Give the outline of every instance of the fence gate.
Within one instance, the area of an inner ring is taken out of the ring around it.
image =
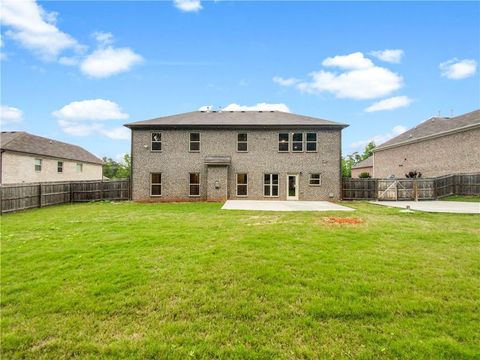
[[[396,201],[398,198],[397,188],[397,184],[398,180],[392,179],[379,179],[378,182],[378,197],[377,195],[378,200],[391,200]]]

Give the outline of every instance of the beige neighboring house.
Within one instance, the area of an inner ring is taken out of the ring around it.
[[[78,146],[18,131],[11,132],[2,132],[0,140],[0,183],[4,184],[80,180],[102,180],[102,160]]]
[[[276,111],[197,111],[127,124],[132,131],[132,191],[134,200],[153,201],[222,201],[226,199],[296,200],[334,200],[340,198],[341,180],[341,130],[348,125],[311,117]]]
[[[377,147],[374,151],[373,161],[374,165],[373,177],[378,178],[396,177],[404,178],[406,173],[413,171],[421,172],[422,177],[435,177],[450,174],[480,172],[480,109],[462,115],[450,118],[442,117],[434,117]]]
[[[372,178],[373,176],[373,156],[371,156],[366,159],[361,161],[354,166],[352,168],[351,173],[351,177],[354,178],[358,178],[360,174],[364,173],[368,173]]]

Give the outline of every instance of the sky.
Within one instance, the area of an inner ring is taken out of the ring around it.
[[[351,125],[343,131],[343,154],[359,151],[371,140],[379,144],[431,117],[458,115],[480,108],[480,93],[478,65],[480,58],[480,2],[416,2],[218,1],[181,0],[163,1],[87,1],[81,2],[65,1],[1,0],[1,131],[21,130],[82,146],[98,156],[118,159],[130,149],[130,135],[125,123],[196,110],[205,107],[239,110],[274,109],[346,123]]]

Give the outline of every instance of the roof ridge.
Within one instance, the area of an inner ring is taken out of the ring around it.
[[[14,137],[11,138],[11,139],[4,143],[1,143],[1,147],[3,148],[5,146],[9,144],[13,141],[18,139],[20,137],[26,134],[28,134],[24,131],[2,131],[2,135],[4,133],[18,133],[18,135]]]

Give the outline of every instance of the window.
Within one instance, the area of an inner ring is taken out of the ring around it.
[[[309,175],[311,176],[310,177],[309,184],[315,186],[320,186],[321,184],[321,175],[318,173],[313,173]]]
[[[79,172],[83,172],[83,164],[81,163],[77,163],[76,166],[76,171]]]
[[[42,169],[42,159],[35,159],[35,165],[34,167],[36,172],[40,172]]]
[[[240,174],[237,174],[237,196],[247,196],[248,194],[248,178],[247,174],[243,173],[243,174],[238,173]]]
[[[303,152],[303,133],[293,133],[292,140],[292,151],[295,152]]]
[[[151,151],[162,151],[162,133],[156,132],[151,134]]]
[[[289,150],[289,134],[287,133],[279,133],[279,146],[278,151],[281,152],[288,152]]]
[[[306,151],[309,152],[316,152],[317,150],[317,134],[315,133],[307,133],[306,136]]]
[[[57,164],[57,172],[59,173],[63,173],[63,163],[62,161],[58,161]]]
[[[278,188],[279,184],[278,179],[278,174],[264,174],[264,196],[269,197],[277,197],[278,195]]]
[[[162,194],[162,178],[161,173],[151,173],[151,196],[161,196]]]
[[[248,135],[245,133],[241,133],[237,135],[237,151],[240,152],[247,152],[248,150],[248,141],[247,143]]]
[[[190,181],[189,179],[190,185],[190,196],[200,196],[200,173],[190,173],[189,175]]]
[[[190,133],[190,141],[189,150],[192,152],[199,152],[200,150],[200,133]]]

